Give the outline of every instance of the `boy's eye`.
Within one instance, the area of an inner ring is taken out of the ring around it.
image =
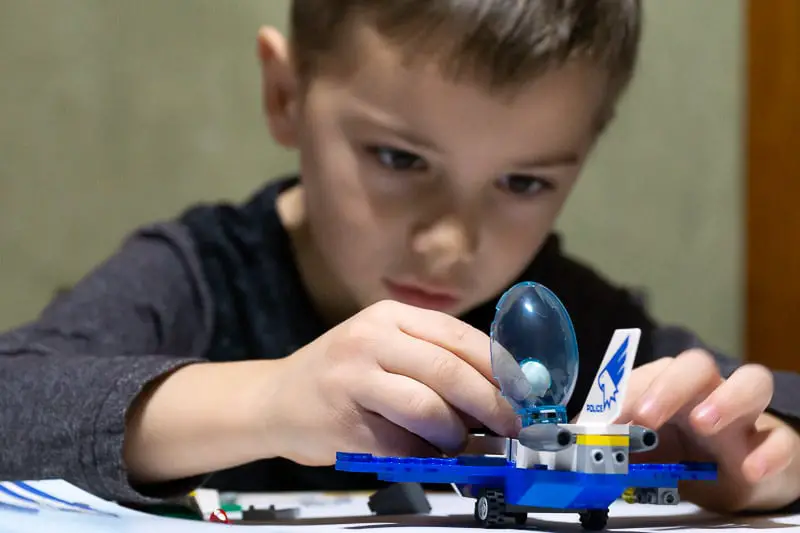
[[[499,181],[498,186],[502,189],[512,194],[517,195],[531,196],[539,193],[547,189],[551,188],[551,184],[548,182],[536,177],[521,175],[506,175]]]
[[[416,155],[406,151],[384,147],[371,147],[367,150],[373,154],[381,165],[395,171],[409,171],[422,170],[426,168],[425,160]]]

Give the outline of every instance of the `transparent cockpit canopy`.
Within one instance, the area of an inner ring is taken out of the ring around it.
[[[493,374],[500,383],[503,395],[521,412],[532,407],[566,405],[573,392],[578,375],[579,361],[577,344],[572,322],[562,302],[547,287],[531,282],[524,282],[511,287],[499,300],[491,330],[491,357]]]

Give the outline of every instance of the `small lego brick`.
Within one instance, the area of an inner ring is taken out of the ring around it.
[[[223,503],[220,508],[224,511],[230,515],[231,514],[242,513],[242,507],[235,503]]]
[[[485,436],[492,437],[500,437],[497,433],[486,427],[482,427],[478,428],[470,428],[467,433],[472,436],[473,435]]]
[[[298,519],[300,508],[291,508],[277,509],[272,504],[269,508],[263,509],[257,509],[252,505],[242,511],[242,522],[260,522],[281,521]]]
[[[125,507],[158,516],[191,520],[203,521],[206,518],[194,499],[190,497],[186,497],[167,501],[156,505],[125,504]]]
[[[380,490],[373,494],[369,499],[368,505],[371,511],[378,515],[393,515],[426,514],[431,511],[431,507],[421,483],[395,483],[386,488]]]
[[[680,501],[680,497],[677,488],[640,487],[634,488],[633,487],[626,490],[622,499],[628,503],[633,503],[655,505],[677,505]]]
[[[221,509],[217,509],[210,515],[209,520],[210,522],[221,523],[226,523],[226,524],[230,522],[228,518],[227,513]]]
[[[601,424],[597,425],[585,424],[571,424],[562,424],[561,426],[569,430],[575,434],[592,435],[630,435],[630,424]]]

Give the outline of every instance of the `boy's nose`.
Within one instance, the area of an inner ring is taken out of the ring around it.
[[[413,239],[413,250],[423,258],[428,274],[435,278],[450,274],[455,266],[459,264],[469,262],[474,254],[477,240],[474,230],[463,221],[455,217],[449,217],[438,221],[432,225],[417,232]]]

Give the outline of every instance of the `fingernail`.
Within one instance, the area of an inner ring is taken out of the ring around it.
[[[716,408],[712,405],[703,405],[699,407],[695,417],[705,428],[712,430],[719,423],[721,418]]]

